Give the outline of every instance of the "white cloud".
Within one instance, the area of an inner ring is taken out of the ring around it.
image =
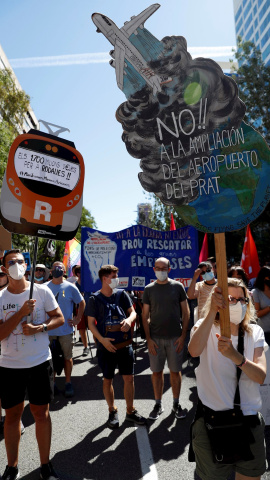
[[[20,68],[52,67],[56,66],[79,65],[97,63],[107,63],[111,58],[108,52],[102,52],[98,53],[91,53],[67,55],[22,58],[8,60],[13,69]],[[229,59],[232,55],[232,49],[236,47],[228,46],[223,47],[189,47],[188,50],[193,58],[199,57],[214,58],[224,58]]]

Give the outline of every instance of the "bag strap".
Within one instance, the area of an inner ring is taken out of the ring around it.
[[[240,402],[240,398],[239,381],[242,371],[242,370],[236,367],[237,369],[237,385],[234,400],[234,408],[238,410],[241,410]],[[239,325],[238,338],[238,344],[237,349],[242,355],[244,352],[244,333],[241,327]]]
[[[100,291],[95,297],[96,298],[102,303],[109,308],[112,304],[104,299]],[[117,289],[116,293],[115,294],[115,303],[113,303],[117,306],[119,306],[120,298],[123,292],[123,289]],[[109,298],[111,298],[110,296]]]

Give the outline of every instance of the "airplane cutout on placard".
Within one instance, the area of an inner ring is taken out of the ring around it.
[[[126,73],[124,69],[127,65],[125,59],[132,65],[145,81],[150,86],[153,88],[153,94],[156,95],[156,93],[161,91],[161,85],[168,83],[173,79],[167,76],[163,77],[156,74],[150,67],[136,47],[127,39],[133,34],[137,35],[137,28],[144,28],[144,22],[161,6],[158,4],[153,4],[138,15],[131,17],[130,21],[125,22],[123,27],[119,29],[116,24],[105,15],[97,13],[92,13],[92,19],[97,28],[98,33],[102,32],[114,47],[114,49],[109,52],[113,59],[110,61],[110,65],[114,67],[116,72],[116,78],[118,87],[123,91],[124,83],[124,76]]]

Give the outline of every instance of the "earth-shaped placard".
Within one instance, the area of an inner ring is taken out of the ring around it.
[[[181,36],[169,36],[160,41],[144,28],[143,23],[160,5],[154,4],[128,22],[120,29],[105,15],[93,14],[92,19],[98,28],[115,47],[110,53],[113,58],[111,64],[115,67],[117,83],[128,99],[117,109],[116,117],[123,127],[122,138],[130,155],[141,160],[139,178],[141,184],[146,191],[155,193],[164,204],[173,206],[187,223],[202,231],[217,233],[241,229],[254,220],[262,213],[270,199],[270,151],[263,137],[243,121],[245,106],[238,96],[237,83],[230,77],[225,75],[219,65],[211,59],[199,58],[193,60],[188,52],[185,38]]]

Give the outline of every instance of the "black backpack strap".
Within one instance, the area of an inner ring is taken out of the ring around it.
[[[234,400],[234,406],[235,408],[240,410],[241,409],[240,402],[240,398],[239,381],[242,371],[241,369],[236,367],[237,369],[237,385]],[[239,325],[238,340],[238,344],[237,349],[242,355],[244,352],[244,332],[240,326]]]

